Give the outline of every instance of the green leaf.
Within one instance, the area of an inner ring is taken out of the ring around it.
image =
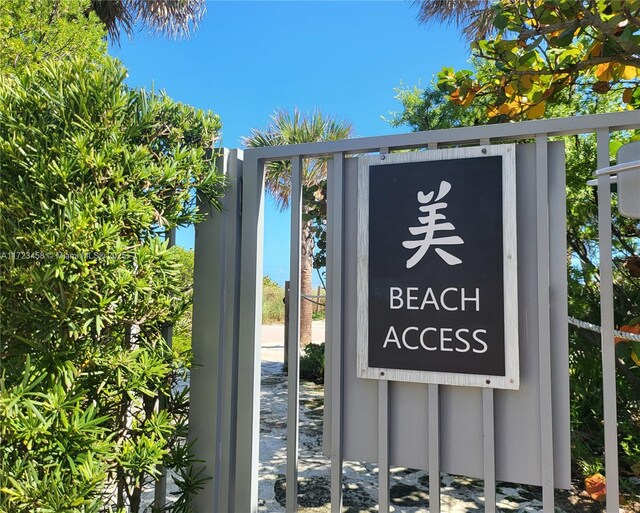
[[[512,17],[509,12],[503,11],[497,15],[494,19],[494,25],[497,29],[502,30],[506,28],[510,21],[512,21]]]

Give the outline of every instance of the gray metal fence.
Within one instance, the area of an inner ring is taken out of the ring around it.
[[[275,160],[292,161],[291,228],[291,272],[288,344],[289,385],[287,430],[287,512],[297,511],[297,487],[299,386],[298,378],[300,285],[299,281],[302,198],[301,172],[304,159],[321,156],[330,159],[328,169],[327,270],[327,359],[326,382],[330,396],[327,414],[331,463],[331,512],[341,512],[344,447],[345,327],[350,320],[345,318],[345,173],[353,170],[348,158],[369,153],[383,154],[399,150],[431,150],[443,147],[485,145],[502,142],[533,141],[535,166],[536,254],[537,317],[539,390],[540,476],[543,492],[543,512],[554,511],[554,442],[552,390],[551,333],[558,319],[566,319],[566,288],[554,287],[553,269],[566,267],[566,251],[549,245],[551,231],[564,227],[564,214],[550,210],[550,189],[563,189],[564,177],[548,176],[550,138],[595,132],[597,140],[597,168],[608,168],[610,133],[640,128],[638,112],[617,113],[355,139],[246,150],[225,150],[221,165],[232,185],[224,201],[224,210],[196,228],[196,244],[193,347],[196,366],[191,375],[190,433],[205,473],[214,477],[194,499],[195,511],[251,513],[257,511],[260,386],[260,348],[264,190],[265,163]],[[618,513],[618,491],[615,372],[611,236],[611,181],[606,171],[598,176],[602,326],[602,350],[607,488],[607,512]],[[430,512],[440,511],[441,427],[445,385],[424,385],[428,423],[428,457]],[[481,390],[483,474],[486,512],[496,511],[496,453],[501,441],[496,436],[495,390],[486,388]],[[377,460],[379,467],[379,511],[389,511],[390,407],[392,382],[377,381]],[[565,307],[559,312],[550,312],[550,305],[561,294]]]

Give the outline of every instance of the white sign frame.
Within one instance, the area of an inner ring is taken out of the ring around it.
[[[516,180],[515,144],[502,144],[460,148],[409,152],[359,157],[358,172],[357,309],[357,374],[359,378],[409,382],[518,390],[520,385],[519,374],[518,298],[517,271]],[[369,366],[368,344],[369,314],[369,166],[376,165],[411,163],[429,161],[487,157],[502,156],[503,255],[505,372],[503,376],[382,368]]]

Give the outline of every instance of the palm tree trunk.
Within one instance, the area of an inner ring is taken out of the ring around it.
[[[308,221],[303,224],[301,240],[301,273],[300,280],[302,296],[310,296],[313,292],[312,282],[314,238],[311,223],[312,222]],[[312,339],[312,319],[313,305],[311,301],[301,298],[300,313],[300,344],[303,347],[311,343]]]

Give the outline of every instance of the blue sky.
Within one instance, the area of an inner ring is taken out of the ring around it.
[[[251,128],[267,126],[270,114],[277,108],[312,110],[317,107],[327,114],[351,121],[356,136],[368,136],[404,132],[407,128],[393,128],[381,118],[400,108],[393,89],[401,85],[427,84],[443,66],[467,67],[468,49],[453,27],[423,27],[415,21],[416,10],[410,1],[260,1],[210,1],[207,5],[207,15],[190,40],[172,41],[140,33],[131,40],[123,39],[120,47],[111,47],[110,53],[120,58],[129,70],[128,82],[131,86],[164,89],[173,99],[220,114],[223,124],[223,145],[230,148],[241,147],[241,137],[249,135]],[[289,217],[287,213],[278,212],[272,200],[267,199],[265,221],[264,273],[281,283],[288,278]],[[193,247],[193,230],[180,230],[177,242],[186,247]]]

